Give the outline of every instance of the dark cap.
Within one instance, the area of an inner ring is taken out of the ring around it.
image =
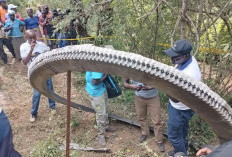
[[[175,57],[180,55],[189,54],[191,52],[192,48],[192,47],[191,43],[186,40],[177,40],[173,45],[173,47],[169,49],[165,50],[166,55],[168,55],[170,57]]]

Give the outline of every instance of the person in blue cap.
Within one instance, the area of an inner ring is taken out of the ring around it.
[[[170,156],[174,156],[174,154],[178,152],[183,152],[186,156],[187,154],[187,148],[188,144],[186,139],[188,134],[188,123],[191,118],[194,114],[194,111],[184,104],[173,98],[169,96],[168,113],[168,122],[167,126],[168,126],[167,132],[168,134],[168,138],[174,148],[174,150],[168,152],[169,157]],[[172,62],[175,66],[175,68],[196,80],[201,80],[201,74],[200,69],[196,60],[195,57],[190,54],[192,49],[192,46],[190,42],[186,40],[178,40],[173,44],[172,48],[165,50],[166,55],[170,56]]]
[[[13,137],[11,127],[8,119],[0,106],[0,156],[3,157],[21,157],[21,156],[14,148],[13,141]]]

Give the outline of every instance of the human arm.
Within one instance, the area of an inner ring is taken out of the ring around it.
[[[23,22],[24,22],[24,20],[20,13],[17,13],[18,17],[19,20]]]
[[[7,22],[9,21],[6,21],[4,27],[4,31],[6,32],[13,29],[13,27]]]
[[[104,80],[107,76],[107,74],[105,74],[99,79],[92,79],[92,84],[97,85],[101,83],[103,80],[104,82]]]
[[[45,26],[47,22],[45,18],[44,20],[42,17],[39,17],[39,26],[40,24],[43,28]]]
[[[205,148],[200,149],[197,153],[196,156],[199,157],[203,155],[207,155],[213,151],[211,150],[210,149],[205,147]]]
[[[135,90],[141,90],[142,86],[140,86],[133,84],[130,83],[130,79],[126,78],[124,78],[123,83],[124,88]]]
[[[27,57],[22,58],[22,61],[21,61],[24,65],[28,65],[26,64],[30,61],[32,54],[32,53],[36,44],[36,41],[34,41],[30,44],[31,46],[29,53],[25,56]],[[19,50],[22,51],[24,50]],[[21,48],[20,47],[20,49],[21,49]]]
[[[25,23],[19,20],[19,26],[22,33],[24,30]]]
[[[169,95],[166,95],[175,103],[179,103],[179,101],[178,100],[174,98]]]

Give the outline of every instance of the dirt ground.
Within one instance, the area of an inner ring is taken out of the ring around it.
[[[49,110],[47,98],[42,95],[38,114],[38,118],[36,122],[32,123],[29,121],[32,95],[32,88],[29,83],[27,77],[27,67],[23,65],[19,62],[12,59],[10,54],[8,54],[9,62],[6,66],[0,59],[0,103],[9,119],[13,130],[15,148],[25,157],[29,157],[38,142],[43,141],[55,136],[59,145],[65,144],[66,106],[58,103],[56,105],[56,115],[52,115]],[[113,133],[107,133],[107,145],[106,147],[111,149],[111,153],[102,153],[79,151],[76,156],[145,156],[164,156],[171,148],[170,143],[166,142],[166,153],[159,153],[158,149],[154,141],[154,135],[152,134],[145,143],[141,144],[138,141],[140,134],[140,129],[129,125],[121,123],[115,120],[111,120],[111,124],[117,128],[117,131]],[[96,138],[97,130],[95,129],[94,114],[71,108],[71,120],[72,124],[71,131],[71,142],[77,143],[83,146],[87,146],[95,148],[99,148]],[[87,94],[85,94],[84,88],[76,89],[73,84],[72,89],[72,100],[80,104],[86,104],[90,106],[90,103]],[[64,96],[66,92],[66,74],[59,74],[53,78],[53,82],[56,92]],[[78,78],[74,75],[72,75],[72,81],[74,85]]]

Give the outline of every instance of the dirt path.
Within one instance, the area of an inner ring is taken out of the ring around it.
[[[6,114],[9,118],[12,126],[14,137],[14,143],[17,150],[25,157],[29,157],[32,150],[34,149],[38,142],[43,141],[55,136],[58,143],[60,145],[65,142],[65,106],[58,103],[56,109],[57,113],[55,116],[51,115],[46,97],[42,96],[41,99],[37,121],[34,124],[29,122],[31,104],[32,94],[32,88],[27,79],[27,68],[19,62],[12,60],[10,55],[8,53],[10,64],[4,65],[0,60],[0,102]],[[102,153],[84,152],[82,151],[78,152],[76,156],[150,156],[165,156],[165,153],[159,153],[155,144],[153,134],[144,144],[139,144],[138,141],[140,134],[140,129],[129,125],[119,123],[119,122],[112,120],[111,123],[117,128],[116,132],[107,134],[107,147],[112,149],[112,153]],[[75,109],[71,109],[71,121],[73,125],[71,129],[71,141],[82,145],[83,146],[98,147],[96,137],[97,131],[94,126],[94,114],[81,111]],[[66,88],[66,74],[61,74],[53,77],[53,83],[55,87],[55,91],[65,96]],[[72,100],[81,104],[90,104],[88,97],[85,93],[83,88],[78,90],[72,86]],[[78,77],[73,74],[72,77],[73,84],[75,84]],[[171,149],[170,144],[166,143],[167,152]]]

